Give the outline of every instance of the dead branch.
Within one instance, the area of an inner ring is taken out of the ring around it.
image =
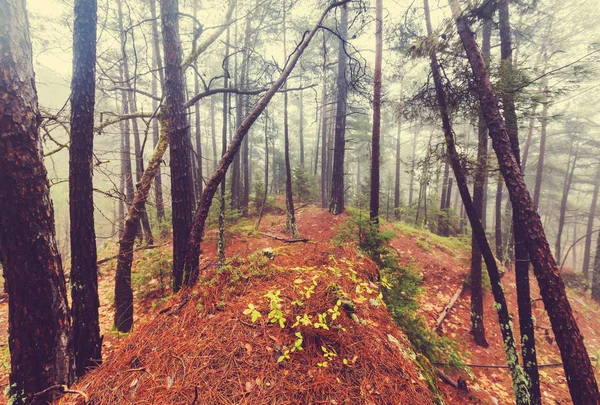
[[[74,394],[82,396],[84,399],[84,403],[88,403],[89,402],[89,398],[88,396],[85,392],[78,390],[73,389],[69,389],[66,385],[62,385],[58,384],[59,385],[54,385],[47,388],[33,395],[34,398],[43,395],[51,391],[56,390],[60,392],[60,393],[69,394]]]
[[[290,239],[279,237],[278,236],[265,233],[259,232],[259,234],[272,238],[276,240],[282,241],[286,243],[306,242],[308,242],[311,240],[308,238],[292,238]]]
[[[133,250],[135,251],[133,252],[143,250],[152,249],[160,247],[167,245],[167,243],[163,243],[165,244],[157,245],[151,245],[141,246]],[[98,265],[105,263],[118,257],[118,255],[119,254],[104,258],[98,261],[97,262]]]

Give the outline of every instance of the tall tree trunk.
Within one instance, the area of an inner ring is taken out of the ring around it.
[[[455,142],[447,107],[445,92],[435,51],[431,51],[430,55],[431,61],[431,69],[434,81],[443,127],[444,134],[449,158],[456,180],[459,191],[473,231],[477,238],[478,245],[484,258],[490,279],[493,294],[506,356],[513,383],[517,404],[528,404],[527,385],[523,375],[523,371],[519,364],[515,341],[513,336],[511,323],[497,265],[486,237],[485,231],[469,193],[468,185],[460,163],[459,155],[456,150]],[[424,0],[425,15],[428,35],[432,36],[432,31],[429,13],[428,0]]]
[[[242,188],[240,198],[240,208],[242,216],[247,216],[248,212],[250,196],[250,165],[249,152],[250,154],[249,141],[250,135],[244,138],[242,145],[241,162],[241,178]],[[251,36],[251,22],[254,16],[249,16],[246,21],[244,40],[244,48],[242,68],[243,82],[246,87],[248,87],[249,79]],[[242,95],[241,102],[242,100],[243,116],[246,116],[249,112],[249,95]],[[255,8],[258,9],[258,1]]]
[[[440,201],[440,214],[438,218],[438,227],[437,231],[439,235],[446,236],[448,235],[448,211],[445,206],[447,197],[448,186],[449,182],[449,163],[445,159],[444,166],[444,170],[442,184],[442,191]]]
[[[411,168],[409,184],[409,206],[411,206],[413,202],[413,197],[414,181],[416,162],[416,146],[418,134],[416,132],[413,137],[412,153],[411,158]]]
[[[328,161],[328,128],[327,123],[328,119],[327,112],[327,41],[325,31],[323,31],[323,43],[322,86],[321,106],[322,110],[321,139],[322,143],[321,150],[321,204],[322,208],[328,207]]]
[[[226,200],[226,178],[224,174],[221,182],[220,201],[218,224],[218,264],[225,265],[225,222]],[[229,106],[230,94],[224,93],[223,95],[222,110],[222,147],[221,156],[224,156],[227,150],[228,119],[229,113]],[[223,64],[223,68],[225,73],[224,78],[224,88],[227,89],[229,85],[229,56],[230,28],[228,28],[227,33],[225,49],[225,59]]]
[[[515,264],[521,345],[524,369],[529,380],[529,397],[532,405],[541,405],[541,398],[539,376],[536,351],[535,334],[532,315],[529,273],[529,255],[527,251],[525,230],[522,223],[519,219],[518,209],[513,204],[513,231],[512,235],[514,242]],[[512,61],[512,43],[508,0],[503,0],[499,6],[499,19],[501,43],[501,73],[505,88],[510,89],[514,88],[510,80],[514,77]],[[515,109],[514,94],[510,91],[505,91],[502,96],[507,135],[510,142],[510,147],[517,166],[520,168],[520,153],[518,131],[518,122]]]
[[[488,346],[485,335],[483,304],[482,267],[482,258],[476,235],[472,233],[471,275],[471,332],[473,335],[475,343],[484,347]],[[488,142],[487,140],[488,132],[482,115],[480,111],[478,126],[478,138],[477,161],[474,178],[473,195],[473,202],[476,214],[480,219],[485,230],[485,222],[484,218],[485,212],[484,208],[485,204],[484,195],[485,180],[487,176],[487,158]],[[482,48],[482,54],[488,64],[490,55],[491,27],[492,21],[486,18],[483,23]]]
[[[531,109],[531,114],[528,129],[527,136],[525,142],[523,151],[522,164],[522,168],[521,168],[523,175],[525,175],[528,156],[535,123],[535,116],[537,108],[537,104],[534,104]]]
[[[542,114],[540,119],[541,121],[541,128],[539,150],[536,178],[533,199],[536,208],[539,208],[542,180],[543,182],[543,175],[545,156],[547,131],[549,100],[549,91],[546,78],[544,80],[545,84],[543,88]]]
[[[166,103],[165,115],[169,132],[170,148],[171,184],[172,212],[173,238],[173,291],[176,292],[181,288],[184,276],[184,269],[186,245],[191,229],[193,205],[192,177],[190,159],[191,144],[189,134],[189,129],[184,108],[184,80],[182,66],[182,51],[179,36],[178,11],[178,0],[161,0],[161,16],[165,66],[165,76],[164,91]],[[187,267],[185,273],[194,272],[197,270]]]
[[[81,376],[91,367],[102,362],[100,331],[98,313],[99,308],[96,239],[94,224],[93,184],[92,180],[93,164],[93,139],[95,96],[96,32],[97,18],[97,7],[96,0],[76,0],[74,11],[75,16],[73,30],[73,72],[71,88],[71,124],[69,156],[69,198],[71,254],[71,288],[73,329],[72,333],[76,376]]]
[[[158,71],[158,79],[155,71],[152,76],[152,94],[156,96],[162,93],[162,88],[164,81],[164,76],[159,44],[160,40],[158,30],[158,25],[156,13],[156,0],[150,0],[152,23],[153,46],[152,57],[152,69]],[[165,212],[162,187],[162,180],[160,167],[155,176],[155,204],[157,212],[157,219],[160,223],[165,220]],[[152,122],[153,144],[154,148],[157,147],[159,139],[159,122],[156,117]],[[159,101],[153,98],[152,105],[153,111],[157,111],[159,106]],[[160,83],[161,93],[158,92],[159,85]]]
[[[503,181],[502,176],[500,172],[498,172],[497,179],[497,183],[495,205],[495,253],[498,260],[502,261],[504,255],[503,251],[502,226],[502,216],[503,214],[502,209],[503,187]]]
[[[9,301],[8,340],[10,355],[9,395],[15,404],[30,404],[34,394],[56,384],[71,384],[73,371],[71,338],[71,320],[68,307],[66,285],[60,255],[57,247],[53,207],[50,198],[50,189],[40,147],[38,102],[34,76],[29,26],[25,2],[0,0],[0,109],[0,172],[2,176],[0,183],[0,260]],[[41,403],[51,403],[55,398],[55,390],[35,398]]]
[[[589,268],[591,260],[591,251],[593,227],[597,209],[598,198],[600,191],[600,159],[598,159],[594,187],[592,198],[586,229],[586,235],[584,249],[583,263],[582,268],[583,274],[586,280],[590,280],[590,273]]]
[[[210,102],[211,126],[212,149],[213,155],[213,171],[215,171],[217,166],[217,152],[216,133],[215,104],[214,97],[210,97]]]
[[[193,225],[188,244],[188,250],[186,260],[190,268],[196,269],[194,273],[189,273],[189,280],[186,284],[191,285],[197,280],[199,275],[198,268],[198,262],[200,254],[200,245],[204,232],[205,223],[207,218],[211,203],[218,186],[221,182],[240,147],[243,139],[250,128],[264,110],[277,91],[281,88],[293,70],[301,56],[315,35],[326,15],[334,8],[347,3],[345,1],[330,4],[323,13],[317,23],[300,44],[290,58],[285,68],[279,77],[271,87],[262,97],[241,125],[237,130],[232,142],[224,156],[222,158],[217,170],[206,186],[196,212]]]
[[[338,69],[337,78],[337,94],[336,99],[337,105],[335,127],[335,141],[333,163],[333,170],[331,182],[331,194],[329,202],[329,211],[334,214],[341,214],[344,210],[344,195],[345,191],[344,180],[345,135],[346,119],[347,95],[348,88],[347,77],[347,56],[345,50],[345,44],[348,34],[348,13],[347,6],[345,3],[341,8],[341,19],[339,29]]]
[[[118,214],[118,233],[117,235],[119,240],[122,237],[124,225],[125,215],[126,195],[125,184],[125,179],[123,167],[123,159],[125,147],[124,146],[123,126],[123,122],[120,122],[119,125],[121,136],[119,137],[120,147],[119,151],[121,163],[120,162],[119,185],[119,191]]]
[[[562,257],[561,244],[562,234],[564,229],[566,213],[568,204],[568,197],[571,187],[574,173],[577,163],[577,151],[573,152],[573,141],[571,138],[570,144],[569,159],[568,157],[567,167],[563,184],[563,190],[559,212],[559,216],[558,227],[555,245],[555,250],[556,262],[561,263]]]
[[[457,0],[450,0],[456,25],[471,66],[481,105],[505,182],[519,220],[523,224],[526,234],[526,243],[545,307],[548,313],[556,340],[560,350],[566,376],[573,402],[579,404],[597,404],[600,399],[600,395],[589,357],[566,295],[563,281],[560,277],[556,263],[551,253],[540,219],[528,190],[517,162],[511,148],[511,143],[494,94],[485,64],[466,20],[461,11]]]
[[[231,198],[231,208],[238,211],[240,208],[240,202],[241,184],[240,180],[241,176],[240,166],[241,162],[241,154],[239,153],[235,155],[232,167],[230,192]],[[239,88],[244,88],[244,75],[240,71],[238,63],[238,55],[237,51],[234,55],[234,87]],[[242,100],[243,96],[239,93],[235,98],[235,128],[237,128],[241,125],[243,118]],[[238,42],[238,23],[236,19],[235,25],[234,38],[234,42]],[[233,125],[230,125],[230,136],[233,129]],[[239,10],[236,7],[236,16]]]
[[[289,134],[288,111],[288,93],[284,91],[284,154],[286,177],[286,231],[291,234],[293,238],[298,238],[298,232],[295,219],[295,212],[293,198],[292,181],[292,177],[289,152]],[[283,53],[287,58],[287,37],[286,32],[287,0],[283,0]],[[283,88],[287,88],[287,82],[283,84]]]
[[[305,165],[305,161],[304,140],[304,113],[303,109],[304,105],[303,100],[303,92],[301,88],[299,91],[299,137],[300,159],[300,164],[303,168]],[[304,87],[303,86],[303,80],[301,75],[300,80],[300,88]]]
[[[203,187],[203,157],[201,137],[200,107],[200,102],[195,103],[195,130],[196,158],[197,168],[195,189],[196,193],[196,200],[199,200]],[[199,79],[199,75],[197,65],[197,59],[194,63],[194,88],[195,94],[199,94],[200,90]],[[197,17],[198,7],[198,0],[194,0],[193,7],[193,13],[195,17]]]
[[[381,69],[383,48],[382,47],[382,37],[383,23],[382,8],[383,10],[382,0],[376,0],[376,29],[375,33],[376,41],[376,48],[374,74],[373,120],[371,164],[370,219],[374,224],[378,224],[379,208],[380,178],[380,144],[381,122],[381,97],[382,75]]]
[[[260,209],[258,221],[255,229],[258,230],[263,217],[268,195],[269,177],[269,150],[268,125],[268,112],[266,108],[265,111],[264,117],[265,123],[264,129],[265,145],[265,170],[264,174],[265,180],[265,185],[262,203]]]
[[[126,87],[131,87],[129,80],[129,69],[128,58],[126,50],[127,34],[124,28],[122,5],[122,0],[117,0],[118,20],[120,35],[120,43],[122,55],[121,66],[122,73],[121,78],[122,85]],[[136,183],[139,183],[143,170],[143,164],[137,119],[133,119],[131,124],[133,129],[134,143],[135,169]],[[126,91],[122,91],[122,101],[124,105],[123,109],[132,114],[136,114],[136,106],[134,94]],[[144,236],[147,242],[151,244],[153,240],[146,212],[143,212],[140,218],[142,222],[144,234],[141,233],[141,228],[137,231],[141,240]],[[131,166],[129,162],[129,180],[131,183],[131,190],[128,189],[129,196],[128,200],[130,205],[133,198],[134,193]],[[129,123],[125,123],[127,131],[125,135],[128,143],[130,142]],[[130,148],[126,148],[128,155],[130,155]],[[128,156],[129,161],[131,156]]]
[[[121,173],[125,186],[125,200],[128,210],[133,200],[134,190],[131,162],[131,153],[130,130],[129,120],[125,120],[121,121],[122,125],[122,129],[121,134],[122,138],[121,161]],[[129,109],[126,91],[121,91],[121,102],[122,114],[125,115],[129,114]],[[124,80],[123,70],[121,65],[119,65],[119,70],[121,81]]]
[[[591,296],[596,302],[600,302],[600,236],[598,236],[596,243],[596,250],[594,264],[593,268],[592,289]]]
[[[402,119],[398,118],[398,125],[396,143],[395,168],[394,198],[394,215],[396,220],[400,220],[400,213],[399,209],[400,205],[400,186],[401,164],[400,154],[401,144],[401,120]]]

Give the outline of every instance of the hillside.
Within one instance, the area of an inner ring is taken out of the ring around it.
[[[136,252],[133,281],[136,289],[136,329],[127,337],[112,332],[112,280],[115,264],[113,259],[102,265],[100,282],[102,327],[104,334],[104,364],[77,383],[75,389],[85,393],[96,404],[137,403],[176,404],[316,404],[320,403],[347,404],[513,404],[509,375],[506,369],[473,367],[459,374],[448,367],[438,366],[447,374],[467,380],[471,393],[456,390],[435,377],[435,370],[423,356],[415,354],[406,336],[393,322],[381,298],[377,266],[351,243],[339,237],[348,215],[334,216],[313,206],[299,210],[297,217],[300,232],[309,242],[286,243],[273,237],[283,237],[284,215],[266,215],[260,233],[254,232],[254,222],[243,220],[228,228],[227,266],[216,267],[216,233],[210,231],[203,246],[202,277],[198,286],[191,291],[167,298],[170,245]],[[401,224],[385,225],[396,233],[389,246],[398,254],[400,265],[417,273],[422,281],[418,312],[433,330],[437,317],[468,274],[469,247],[463,239],[444,238]],[[469,292],[467,287],[442,325],[441,334],[453,342],[464,363],[499,366],[505,364],[491,293],[485,296],[485,320],[489,349],[474,346],[469,335]],[[555,367],[560,358],[540,302],[536,300],[535,311],[539,363],[554,364],[541,370],[543,394],[547,404],[571,403],[561,367]],[[591,354],[598,350],[597,306],[581,295],[571,299]],[[514,274],[508,271],[503,280],[516,326]],[[62,404],[83,404],[83,397],[71,393],[62,400]],[[0,318],[6,318],[7,304],[0,302]],[[2,384],[6,384],[6,370],[2,370]],[[7,340],[2,330],[1,344]]]

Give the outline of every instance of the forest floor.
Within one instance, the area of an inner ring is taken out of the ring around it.
[[[171,244],[136,252],[132,279],[136,293],[135,330],[129,336],[117,333],[112,328],[115,259],[101,265],[99,284],[101,303],[100,313],[105,365],[79,382],[78,387],[102,403],[138,403],[141,398],[152,399],[149,403],[209,403],[270,403],[275,398],[287,398],[276,403],[320,403],[315,398],[329,398],[328,403],[379,403],[428,404],[434,401],[417,367],[404,350],[406,340],[383,308],[376,306],[376,295],[366,301],[349,293],[356,304],[356,314],[366,322],[362,329],[345,317],[338,318],[339,329],[335,338],[332,331],[313,332],[302,327],[305,351],[288,353],[289,357],[277,362],[284,352],[294,347],[294,330],[279,328],[266,320],[270,307],[263,295],[282,291],[280,308],[290,324],[299,309],[281,305],[293,299],[298,286],[310,287],[309,282],[323,276],[323,270],[335,268],[346,276],[337,281],[344,291],[374,287],[375,264],[354,249],[332,242],[348,215],[332,216],[324,210],[309,206],[299,210],[297,217],[299,232],[311,242],[287,244],[270,236],[284,237],[285,214],[273,213],[265,216],[259,234],[253,230],[255,219],[238,221],[227,229],[227,251],[230,270],[223,272],[216,269],[216,232],[209,231],[203,244],[202,269],[212,277],[201,282],[209,293],[194,291],[192,296],[180,294],[170,298],[169,270],[171,258]],[[419,273],[423,280],[419,312],[433,328],[440,313],[468,275],[470,252],[467,240],[442,237],[400,223],[385,225],[397,233],[390,246],[398,253],[401,264]],[[476,347],[470,335],[470,300],[467,286],[442,325],[441,334],[455,342],[464,363],[502,366],[506,363],[489,286],[485,295],[485,320],[488,348]],[[471,396],[439,382],[443,397],[448,404],[514,404],[509,374],[506,369],[471,367],[471,375],[462,375],[474,392],[483,391],[489,394]],[[585,294],[569,290],[569,297],[590,354],[595,355],[600,349],[600,308]],[[532,288],[539,364],[560,363],[560,356],[533,277]],[[544,404],[571,404],[562,367],[540,368]],[[312,301],[304,296],[308,308],[324,313],[334,309],[326,283],[317,283]],[[0,330],[0,389],[7,385],[9,368],[6,327]],[[506,271],[503,281],[514,326],[518,330],[514,272]],[[0,325],[7,325],[8,301],[0,296]],[[263,316],[252,323],[248,304],[253,304]],[[197,392],[198,381],[213,382],[213,389]],[[319,347],[336,348],[337,356],[326,357]],[[115,246],[100,253],[99,258],[111,256],[117,252]],[[274,258],[266,261],[262,257],[264,250],[274,252]],[[315,364],[318,359],[329,361],[330,367]],[[217,365],[215,357],[223,358]]]

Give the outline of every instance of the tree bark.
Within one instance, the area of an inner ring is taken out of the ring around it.
[[[565,292],[564,284],[558,273],[558,269],[549,247],[540,219],[528,190],[517,162],[511,148],[511,143],[494,94],[485,64],[466,20],[461,11],[457,0],[450,0],[454,19],[472,69],[479,96],[480,102],[505,182],[519,220],[523,224],[526,234],[526,243],[538,282],[542,298],[550,319],[555,337],[560,350],[566,376],[573,402],[579,404],[597,404],[600,400],[600,396],[590,360]]]
[[[394,195],[394,216],[396,220],[400,220],[400,214],[399,210],[400,204],[400,186],[401,164],[400,154],[401,148],[401,120],[402,119],[398,118],[398,125],[396,141],[395,167],[395,172]]]
[[[502,261],[504,256],[503,248],[502,227],[502,216],[503,214],[502,209],[503,187],[503,181],[502,176],[500,172],[498,172],[497,179],[497,183],[495,205],[495,253],[498,260]]]
[[[100,333],[98,313],[99,308],[96,239],[94,224],[93,181],[92,183],[95,91],[96,37],[97,13],[96,0],[77,0],[74,7],[73,46],[73,73],[71,87],[71,123],[69,157],[69,198],[71,254],[71,289],[73,326],[72,335],[75,360],[75,375],[79,377],[86,373],[88,368],[94,367],[102,362]]]
[[[412,153],[411,158],[411,168],[409,184],[409,206],[411,206],[413,202],[414,183],[414,179],[416,162],[416,148],[417,138],[418,134],[416,132],[413,137]]]
[[[516,346],[512,331],[512,325],[500,279],[498,268],[490,246],[489,246],[481,220],[471,199],[467,182],[461,166],[459,156],[456,150],[455,142],[447,107],[446,98],[436,54],[434,50],[430,53],[431,63],[431,69],[434,81],[441,116],[444,135],[447,147],[448,154],[462,200],[473,231],[477,238],[477,242],[485,261],[488,272],[495,301],[495,308],[497,312],[505,352],[513,383],[517,404],[528,404],[527,383],[523,375],[523,371],[519,364]],[[428,0],[424,0],[425,15],[428,34],[431,38],[432,31],[429,13]]]
[[[218,262],[223,265],[225,262],[225,235],[226,187],[226,180],[225,174],[221,182],[219,215],[218,220]],[[221,156],[225,155],[227,149],[228,119],[230,94],[223,93],[222,112],[222,147]],[[224,88],[228,88],[229,84],[229,55],[230,30],[228,27],[227,32],[225,51],[225,58],[223,66],[225,72],[224,79]]]
[[[322,208],[328,207],[328,161],[328,128],[327,123],[328,119],[327,112],[327,41],[325,31],[323,31],[323,43],[322,86],[321,106],[322,110],[321,139],[322,143],[321,150],[321,204]]]
[[[592,198],[592,200],[588,217],[584,250],[583,264],[582,268],[583,274],[586,280],[590,280],[590,273],[589,268],[591,260],[591,251],[593,227],[597,209],[598,198],[600,191],[600,159],[598,159],[594,187]]]
[[[577,150],[573,151],[573,138],[570,141],[570,148],[565,177],[563,184],[563,190],[559,212],[559,216],[558,227],[555,245],[555,252],[556,260],[559,264],[562,259],[561,243],[562,235],[564,229],[566,213],[568,204],[568,197],[571,187],[575,170],[577,165],[578,155]]]
[[[203,155],[201,137],[200,107],[200,102],[195,103],[195,113],[194,117],[195,127],[195,140],[196,148],[195,152],[197,167],[195,188],[196,196],[196,200],[199,200],[202,193],[203,185]],[[200,94],[199,75],[197,68],[197,60],[193,62],[195,67],[194,72],[194,88],[195,94]],[[194,0],[193,7],[193,14],[197,18],[198,0]],[[200,27],[194,27],[197,29]]]
[[[475,343],[484,347],[488,346],[485,336],[485,328],[484,323],[482,273],[482,258],[476,235],[472,233],[471,275],[471,330]],[[477,160],[474,178],[473,195],[473,202],[476,214],[480,219],[485,230],[485,201],[484,196],[485,180],[487,177],[487,161],[488,142],[487,140],[488,132],[482,115],[480,111],[478,123],[478,137]],[[482,55],[488,64],[489,63],[491,44],[491,20],[485,19],[483,23],[482,48]]]
[[[293,199],[292,178],[289,147],[289,133],[288,110],[288,93],[284,91],[284,156],[286,176],[286,231],[293,236],[291,238],[298,238],[298,232],[295,219],[295,212]],[[287,4],[287,0],[283,0],[283,51],[285,56],[287,56],[287,46],[286,19],[288,6]],[[283,88],[287,87],[287,82],[284,81]]]
[[[200,252],[200,244],[203,236],[206,219],[215,193],[219,184],[223,179],[229,166],[240,147],[243,139],[250,128],[267,106],[270,101],[278,90],[285,82],[293,70],[299,59],[309,44],[327,14],[334,8],[346,4],[350,0],[343,0],[345,1],[333,3],[327,7],[317,23],[304,39],[290,58],[286,67],[277,80],[271,87],[262,97],[252,111],[237,130],[231,144],[221,160],[217,170],[206,186],[196,212],[193,225],[188,244],[188,249],[186,259],[186,267],[197,270],[189,273],[189,278],[186,285],[193,285],[197,280],[199,275],[198,268],[198,263]]]
[[[547,83],[547,80],[544,80],[545,84],[543,88],[543,95],[541,121],[541,126],[539,150],[536,178],[533,199],[536,208],[539,208],[542,180],[543,182],[543,173],[545,157],[546,143],[547,131],[548,117],[549,99],[548,95],[549,91]]]
[[[162,88],[164,81],[164,75],[160,50],[160,39],[158,31],[158,25],[156,11],[156,0],[151,0],[150,3],[152,22],[153,47],[152,54],[152,68],[155,72],[152,76],[152,95],[162,94]],[[155,203],[157,214],[157,219],[160,223],[165,220],[165,212],[163,195],[161,170],[160,167],[156,173],[154,182],[155,192]],[[156,148],[158,144],[160,132],[158,118],[154,118],[152,123],[153,143],[153,147]],[[153,99],[152,104],[153,111],[157,111],[159,107],[159,100]],[[161,94],[158,90],[160,84]],[[159,75],[157,79],[157,74]]]
[[[598,236],[596,243],[596,250],[593,270],[592,289],[591,296],[596,302],[600,302],[600,236]]]
[[[117,0],[118,16],[118,21],[120,33],[120,43],[122,55],[121,66],[122,76],[121,74],[121,82],[130,88],[129,79],[129,67],[128,58],[126,50],[127,33],[124,28],[123,20],[122,1]],[[133,132],[134,142],[135,171],[136,183],[139,183],[143,172],[143,164],[137,119],[133,118],[131,123]],[[123,110],[130,114],[136,114],[137,110],[134,95],[136,93],[130,93],[126,91],[121,91],[122,101],[124,105]],[[140,217],[142,224],[142,228],[138,232],[140,239],[146,238],[147,243],[152,244],[153,239],[149,223],[146,212],[143,212]],[[134,193],[132,173],[130,159],[130,146],[125,150],[128,154],[129,164],[129,171],[128,171],[130,186],[128,182],[128,202],[130,204],[133,199]],[[127,137],[127,143],[130,143],[130,137],[129,126],[127,123],[125,136]]]
[[[347,97],[348,88],[347,77],[347,57],[345,51],[345,44],[348,34],[348,14],[347,5],[341,6],[341,19],[339,29],[338,69],[337,78],[337,94],[336,99],[337,105],[335,127],[335,140],[333,162],[333,170],[331,184],[331,194],[329,202],[329,211],[334,214],[341,214],[344,210],[344,195],[345,191],[344,184],[345,137]]]
[[[40,119],[32,60],[32,52],[25,1],[12,1],[0,0],[0,138],[0,172],[2,176],[0,183],[0,257],[8,300],[8,343],[11,359],[8,395],[13,399],[13,404],[30,404],[34,394],[56,384],[71,384],[73,375],[72,348],[70,337],[71,321],[68,307],[66,286],[60,255],[57,248],[54,215],[47,173],[42,160],[43,153],[40,147],[39,130]],[[49,403],[55,399],[55,392],[49,392],[36,398],[39,403]]]
[[[264,174],[265,180],[265,185],[263,197],[262,202],[260,209],[258,221],[255,229],[258,230],[263,217],[268,195],[269,177],[269,150],[268,125],[268,112],[265,108],[265,114],[264,118],[265,122],[264,130],[265,144],[265,170]]]
[[[381,112],[382,62],[382,56],[383,52],[382,43],[383,20],[382,11],[383,7],[382,0],[376,0],[376,29],[375,33],[376,41],[376,46],[374,74],[373,120],[372,141],[370,189],[370,220],[376,225],[378,225],[379,210],[380,176],[380,144],[381,122]]]
[[[161,112],[161,134],[153,154],[143,174],[126,220],[123,235],[119,242],[119,251],[117,257],[117,267],[115,275],[115,287],[114,292],[115,304],[114,327],[121,332],[129,332],[133,324],[134,309],[133,304],[133,292],[131,286],[131,269],[133,258],[133,247],[137,231],[139,227],[141,214],[145,211],[145,205],[154,178],[160,169],[160,163],[169,144],[169,130]]]
[[[178,11],[178,0],[161,0],[161,16],[165,66],[165,78],[164,91],[166,103],[165,115],[169,132],[170,148],[171,183],[173,242],[173,291],[178,292],[183,282],[186,245],[191,229],[193,205],[192,177],[190,159],[191,144],[189,134],[189,128],[184,109],[184,83],[182,65],[182,51],[179,36]],[[196,270],[188,267],[187,272],[193,272]]]
[[[524,369],[529,380],[529,397],[532,405],[541,405],[541,398],[539,376],[537,361],[535,338],[535,332],[532,315],[529,273],[529,255],[527,251],[525,230],[522,223],[519,219],[518,210],[513,204],[513,213],[512,217],[515,260],[515,267],[521,341],[521,347]],[[513,86],[511,79],[514,75],[512,60],[512,43],[510,23],[509,5],[507,0],[502,0],[499,5],[499,19],[501,43],[501,74],[505,89],[502,99],[506,129],[510,142],[511,150],[517,164],[520,168],[520,153],[518,131],[518,123],[514,100]]]

